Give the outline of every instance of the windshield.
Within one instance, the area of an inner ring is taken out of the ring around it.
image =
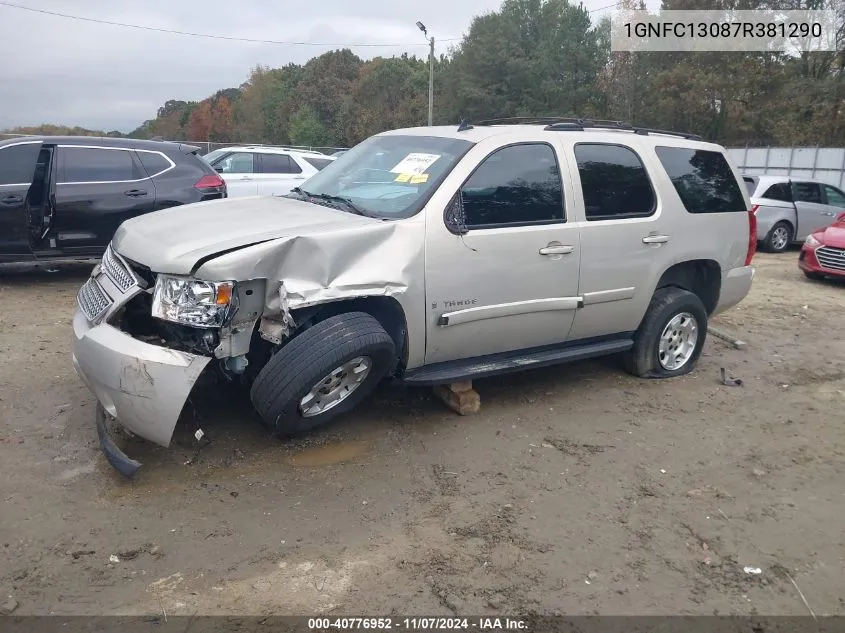
[[[371,137],[348,151],[303,184],[299,196],[325,196],[346,198],[363,214],[383,218],[397,218],[410,217],[418,212],[433,191],[473,143],[460,139],[426,136],[385,135]]]

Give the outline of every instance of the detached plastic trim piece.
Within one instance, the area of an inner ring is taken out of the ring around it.
[[[142,465],[141,463],[128,457],[115,443],[110,436],[107,427],[106,413],[102,405],[98,403],[96,409],[96,420],[97,432],[101,449],[110,465],[128,479],[132,478],[137,471]]]

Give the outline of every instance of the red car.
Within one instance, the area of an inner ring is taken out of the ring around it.
[[[845,280],[845,213],[841,213],[832,224],[811,234],[804,243],[800,253],[798,265],[808,278],[815,279],[821,279],[827,276],[836,277]]]

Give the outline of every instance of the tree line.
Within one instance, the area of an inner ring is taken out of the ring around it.
[[[475,18],[461,43],[435,60],[434,123],[456,124],[461,120],[523,116],[568,116],[629,121],[635,125],[694,132],[726,145],[845,145],[845,34],[841,29],[838,50],[790,56],[778,53],[627,53],[610,51],[610,19],[596,19],[582,6],[563,0],[505,0],[499,10]],[[225,143],[242,142],[346,148],[382,130],[426,124],[428,97],[428,59],[406,55],[363,60],[348,49],[329,51],[304,63],[275,68],[256,66],[242,86],[222,90],[199,102],[170,100],[128,136]],[[769,0],[663,0],[664,9],[769,9]],[[836,8],[845,19],[845,4],[831,0],[780,0],[778,8],[809,9]],[[621,9],[645,8],[634,0],[622,0]]]

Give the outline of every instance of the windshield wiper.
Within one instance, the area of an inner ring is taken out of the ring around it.
[[[339,202],[345,206],[349,211],[358,215],[367,216],[367,213],[359,207],[350,199],[346,197],[322,193],[309,193],[297,187],[294,191],[296,191],[307,197],[314,198],[331,202]]]

